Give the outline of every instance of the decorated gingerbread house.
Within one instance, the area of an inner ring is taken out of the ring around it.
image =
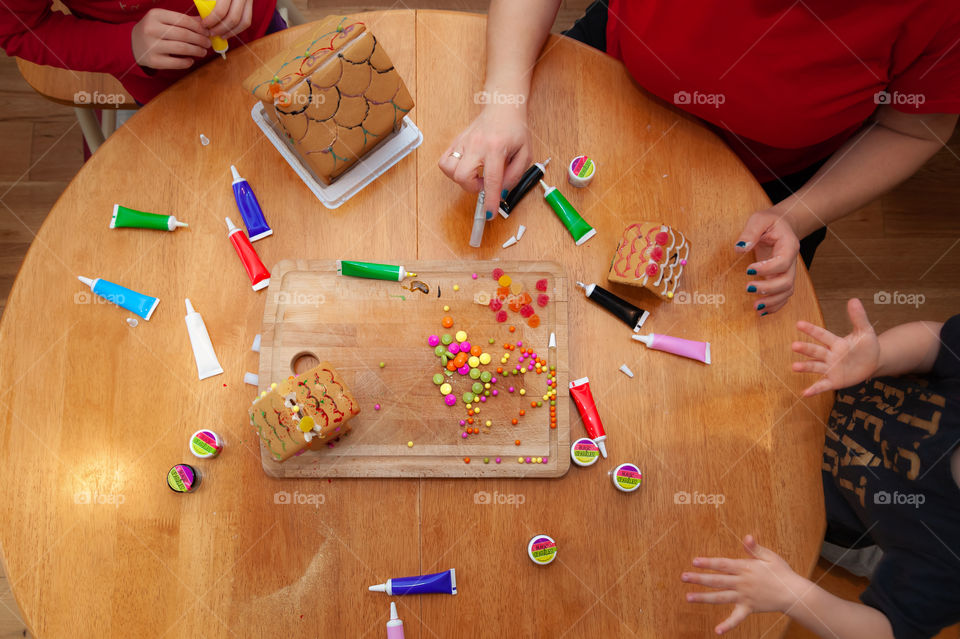
[[[646,288],[665,300],[672,300],[675,294],[685,265],[689,256],[690,247],[685,235],[676,229],[664,224],[649,222],[637,222],[629,225],[624,231],[612,260],[607,280]]]

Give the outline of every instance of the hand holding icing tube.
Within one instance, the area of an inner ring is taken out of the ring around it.
[[[379,592],[384,592],[391,596],[396,595],[419,594],[429,594],[436,593],[457,595],[455,568],[443,572],[417,576],[388,579],[385,583],[368,587],[370,591]]]
[[[189,298],[185,299],[186,313],[185,320],[198,371],[199,380],[223,373],[223,369],[219,363],[215,353],[207,330],[200,314],[194,310]]]
[[[584,289],[586,297],[612,313],[632,328],[634,332],[638,331],[649,316],[649,312],[639,308],[609,291],[593,283],[588,285],[578,281],[577,285]]]
[[[148,296],[100,278],[93,279],[78,275],[78,279],[89,287],[93,293],[139,316],[148,321],[159,303],[159,298]]]
[[[337,275],[393,281],[402,281],[406,276],[416,277],[416,273],[407,272],[403,266],[375,263],[357,261],[337,260]]]
[[[272,230],[267,223],[257,199],[248,182],[240,176],[235,166],[231,164],[231,170],[233,177],[232,186],[237,206],[247,230],[250,241],[253,242],[272,235]]]
[[[550,163],[551,157],[542,163],[536,163],[529,168],[521,177],[516,186],[507,194],[506,198],[501,200],[499,206],[499,212],[502,217],[508,218],[512,210],[527,193],[536,186],[538,182],[545,174],[545,167]]]
[[[234,225],[228,216],[225,220],[228,230],[228,236],[243,264],[250,279],[254,291],[260,290],[270,285],[270,274],[262,262],[245,233]]]
[[[598,447],[603,457],[607,457],[605,446],[605,432],[592,396],[588,378],[584,377],[570,382],[569,386],[570,394],[574,401],[583,420],[587,433]]]
[[[563,195],[560,191],[540,180],[540,184],[544,190],[544,197],[570,233],[578,246],[584,243],[596,234],[595,229],[589,225]]]
[[[193,0],[201,18],[207,18],[216,6],[216,0]],[[210,36],[209,40],[214,51],[220,54],[225,60],[226,52],[229,48],[227,40],[219,36]]]
[[[666,352],[696,360],[707,364],[711,364],[710,342],[698,342],[670,336],[651,333],[647,335],[631,335],[632,339],[642,342],[649,348]]]
[[[139,211],[134,209],[115,204],[109,227],[113,229],[118,228],[140,228],[172,231],[180,227],[188,227],[188,224],[180,221],[173,215],[163,215]]]

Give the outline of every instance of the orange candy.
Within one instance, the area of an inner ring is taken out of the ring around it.
[[[465,463],[468,464],[470,463],[470,457],[465,457],[464,460]]]
[[[457,366],[454,364],[454,360],[448,360],[446,367],[448,371],[453,371],[457,370]]]
[[[505,287],[500,286],[497,290],[497,294],[501,301],[506,299],[511,294],[509,286]]]
[[[515,444],[516,446],[520,446],[521,444],[521,440],[517,439],[519,440],[515,440]]]
[[[449,328],[453,326],[453,318],[450,316],[444,316],[441,321],[442,326],[446,328]]]
[[[502,374],[503,373],[503,369],[502,367],[498,367],[496,370],[498,374]]]
[[[474,356],[479,356],[482,352],[482,348],[478,345],[474,345],[473,344],[470,350],[470,354]]]
[[[551,423],[550,426],[551,429],[556,429],[557,427],[556,423],[554,422],[555,423]]]
[[[467,423],[472,424],[474,423],[474,421],[472,417],[471,417],[467,419]]]
[[[510,332],[515,332],[516,330],[515,326],[510,326],[509,329]],[[511,346],[511,350],[514,350],[514,348],[515,347]]]
[[[452,361],[453,361],[455,368],[460,368],[466,364],[469,357],[467,353],[459,352],[455,357]]]
[[[512,419],[512,424],[515,425],[519,424],[518,423],[518,420],[515,418]]]
[[[520,417],[525,415],[525,410],[521,409],[519,412]]]
[[[540,319],[537,314],[533,314],[527,321],[528,325],[532,328],[537,328],[540,324]]]
[[[536,407],[537,405],[536,401],[531,401],[530,405],[532,406],[530,407]]]

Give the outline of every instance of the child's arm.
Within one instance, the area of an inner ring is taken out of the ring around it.
[[[843,600],[825,591],[793,571],[785,561],[772,551],[757,544],[750,534],[742,542],[751,559],[705,558],[694,558],[694,567],[717,571],[713,573],[688,572],[681,575],[681,580],[714,588],[719,591],[688,593],[686,599],[690,602],[736,605],[731,615],[715,627],[716,634],[722,634],[734,628],[751,613],[779,611],[822,637],[832,639],[893,639],[892,628],[885,615],[880,611],[862,604]]]
[[[176,68],[172,63],[183,64],[183,59],[173,60],[174,56],[203,56],[209,46],[205,28],[200,23],[199,18],[161,9],[152,9],[138,22],[114,23],[77,17],[51,10],[51,5],[33,0],[4,0],[0,5],[0,45],[10,56],[17,56],[35,63],[74,70],[108,73],[122,79],[126,75],[147,75],[140,65],[156,68]],[[138,42],[142,45],[137,53],[133,50]]]
[[[931,370],[939,352],[942,323],[932,322],[914,322],[892,328],[878,337],[870,324],[862,304],[858,299],[850,299],[846,308],[854,330],[843,339],[822,328],[806,322],[798,322],[797,329],[821,343],[793,342],[792,350],[810,359],[792,365],[793,371],[819,373],[823,377],[804,391],[803,396],[811,396],[824,391],[848,387],[875,376],[893,376],[912,373],[925,373]]]

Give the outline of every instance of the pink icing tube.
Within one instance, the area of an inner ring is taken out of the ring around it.
[[[631,335],[632,339],[642,342],[649,348],[666,352],[696,360],[711,365],[710,343],[694,341],[670,336],[651,333],[647,335]]]

